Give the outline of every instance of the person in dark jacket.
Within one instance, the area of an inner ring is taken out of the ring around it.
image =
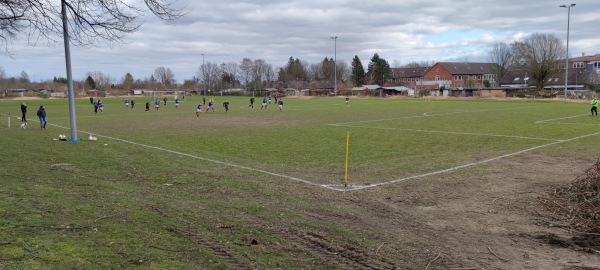
[[[27,109],[27,105],[24,103],[22,103],[21,106],[22,117],[21,118],[21,122],[27,122],[26,117]]]
[[[46,115],[45,107],[42,105],[37,112],[37,116],[38,116],[40,121],[40,125],[41,129],[42,129],[46,130],[46,126],[47,122]]]

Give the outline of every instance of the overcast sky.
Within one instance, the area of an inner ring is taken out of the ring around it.
[[[338,0],[245,0],[239,1],[171,0],[176,6],[185,7],[188,14],[176,23],[166,24],[148,16],[138,32],[127,35],[124,45],[113,45],[101,42],[95,47],[71,47],[73,74],[75,80],[84,80],[86,72],[99,71],[108,75],[118,83],[128,71],[136,79],[149,78],[157,67],[171,68],[178,82],[195,77],[202,61],[215,63],[240,62],[243,58],[262,59],[276,68],[284,66],[290,56],[311,63],[321,62],[325,57],[333,57],[337,47],[337,60],[349,63],[356,54],[366,66],[374,53],[387,60],[391,65],[425,61],[487,61],[490,44],[499,41],[509,43],[536,32],[556,35],[566,43],[567,25],[567,10],[559,5],[577,3],[571,9],[569,51],[571,56],[590,55],[600,53],[600,0],[581,0],[574,2],[550,0]],[[13,56],[0,52],[0,65],[8,76],[18,77],[24,70],[33,82],[66,76],[63,45],[52,47],[43,46],[33,47],[23,46],[18,40],[8,47]],[[333,44],[332,36],[338,36],[337,45]]]

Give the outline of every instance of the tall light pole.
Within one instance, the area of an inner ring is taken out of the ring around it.
[[[334,40],[334,96],[337,96],[337,38],[339,37],[335,36],[330,38]]]
[[[202,76],[203,74],[202,83],[202,88],[203,96],[207,95],[206,94],[205,83],[206,77],[205,72],[204,55],[203,53],[202,56],[203,61],[202,68]]]
[[[564,101],[566,104],[567,100],[567,93],[568,75],[569,61],[568,63],[569,55],[569,38],[570,18],[570,8],[575,6],[577,4],[573,3],[569,5],[562,5],[558,7],[561,7],[569,9],[568,10],[567,39],[566,45],[565,68],[565,76],[564,97]]]

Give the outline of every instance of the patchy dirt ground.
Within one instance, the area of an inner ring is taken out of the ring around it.
[[[341,197],[333,196],[325,197],[319,192],[313,195],[325,205],[348,205],[358,211],[341,211],[337,214],[328,209],[301,210],[305,216],[327,224],[333,224],[356,231],[353,242],[332,236],[316,227],[299,229],[291,224],[263,223],[257,225],[288,241],[288,245],[304,250],[304,254],[298,254],[299,259],[306,257],[306,269],[507,269],[575,269],[584,270],[600,269],[600,253],[594,249],[587,249],[576,246],[564,224],[558,224],[551,220],[539,198],[549,190],[569,183],[595,162],[533,155],[521,155],[510,159],[503,159],[481,168],[471,175],[464,172],[436,176],[429,179],[418,179],[370,190],[347,193]]]

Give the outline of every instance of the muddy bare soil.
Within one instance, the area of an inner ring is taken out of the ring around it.
[[[325,192],[310,194],[323,205],[345,205],[357,211],[335,210],[320,208],[297,210],[317,223],[340,226],[355,232],[354,236],[342,238],[326,232],[323,225],[309,228],[274,222],[255,224],[286,241],[282,246],[302,250],[298,255],[299,260],[307,260],[304,269],[522,269],[600,269],[599,238],[579,237],[568,231],[568,225],[553,221],[539,198],[554,188],[568,184],[595,162],[533,155],[522,155],[508,159],[503,159],[468,172],[459,172],[443,175],[437,175],[428,179],[417,179],[369,190],[348,192],[341,196],[324,196]]]

